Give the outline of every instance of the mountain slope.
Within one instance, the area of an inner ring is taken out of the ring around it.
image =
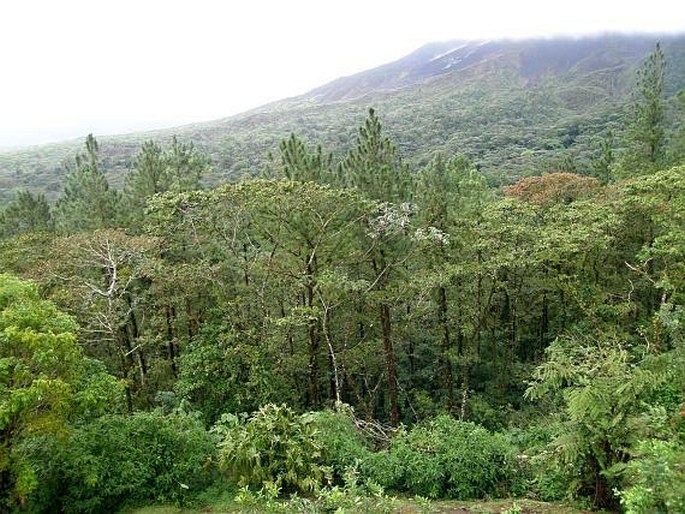
[[[375,108],[406,159],[420,165],[437,152],[467,154],[493,183],[506,182],[528,173],[565,166],[587,167],[598,136],[608,125],[619,129],[636,68],[660,38],[670,64],[667,85],[669,95],[685,86],[685,36],[654,37],[650,36],[607,35],[599,37],[477,42],[453,41],[428,44],[400,60],[331,82],[298,97],[287,99],[229,118],[160,131],[100,138],[104,166],[115,186],[121,184],[122,177],[141,142],[147,139],[169,140],[173,134],[193,142],[212,156],[215,171],[208,181],[212,184],[258,173],[268,161],[269,152],[277,153],[278,142],[293,132],[340,154],[352,143],[356,129],[363,121],[370,106]],[[54,198],[60,190],[63,173],[61,162],[80,150],[81,140],[0,153],[0,194],[5,198],[16,188],[25,187],[45,191]]]

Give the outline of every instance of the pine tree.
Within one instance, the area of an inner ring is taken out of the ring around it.
[[[348,153],[341,165],[339,171],[340,180],[343,185],[359,189],[362,193],[375,200],[398,203],[409,199],[411,188],[411,176],[407,168],[398,158],[396,147],[391,140],[382,134],[382,126],[374,110],[370,109],[369,114],[363,126],[359,128],[356,144]]]
[[[343,185],[355,188],[371,199],[386,202],[379,212],[380,223],[372,237],[371,246],[368,256],[368,262],[377,294],[377,304],[385,364],[385,377],[387,382],[391,424],[399,425],[400,416],[398,395],[397,356],[394,341],[392,318],[393,305],[395,301],[390,293],[392,280],[401,268],[400,262],[407,252],[395,236],[396,229],[395,225],[404,227],[410,206],[406,201],[411,197],[411,177],[408,170],[398,158],[395,145],[382,134],[382,126],[373,109],[370,110],[364,125],[360,127],[355,146],[350,150],[339,168],[339,179]]]
[[[598,142],[598,154],[591,161],[592,169],[591,175],[598,179],[601,184],[607,184],[611,179],[615,162],[614,145],[614,135],[612,130],[608,129],[602,138]]]
[[[317,146],[313,153],[303,141],[292,133],[289,139],[281,141],[279,146],[281,159],[281,167],[283,176],[287,179],[293,181],[300,181],[304,182],[309,181],[320,183],[329,183],[333,180],[332,169],[332,153],[324,154],[321,145]]]
[[[147,199],[155,194],[170,191],[176,192],[197,190],[201,188],[201,178],[210,168],[210,158],[196,149],[192,143],[180,143],[174,135],[171,147],[165,151],[159,143],[151,140],[143,143],[133,162],[133,167],[126,176],[124,187],[124,193],[129,215],[128,225],[133,227],[141,224]]]
[[[632,121],[628,134],[629,149],[623,167],[625,172],[632,175],[654,172],[663,162],[665,154],[664,91],[664,80],[666,68],[666,59],[660,44],[657,42],[655,49],[644,62],[637,73],[637,82],[634,94],[635,99],[633,104]]]
[[[75,159],[75,167],[66,164],[67,170],[63,195],[58,200],[55,208],[57,227],[64,232],[76,232],[114,226],[117,220],[119,204],[119,197],[116,191],[110,189],[107,179],[99,166],[99,146],[94,136],[90,133],[85,141],[86,153],[77,155]]]
[[[12,236],[32,232],[42,232],[51,231],[54,227],[51,211],[47,199],[43,193],[34,194],[27,190],[16,192],[14,199],[7,206],[0,216],[0,235],[7,236]]]
[[[180,143],[175,135],[172,140],[171,148],[164,155],[169,190],[178,191],[191,191],[201,189],[201,180],[204,175],[209,172],[211,166],[210,159],[206,154],[196,149],[193,143]]]

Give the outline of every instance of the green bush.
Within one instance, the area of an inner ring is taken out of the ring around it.
[[[79,513],[113,511],[125,504],[149,502],[181,502],[185,496],[198,492],[209,483],[212,475],[207,469],[215,451],[216,441],[195,418],[184,414],[164,415],[158,412],[145,412],[130,416],[107,415],[74,429],[61,449],[56,451],[54,461],[43,463],[42,472],[51,474],[50,491],[42,490],[39,502],[54,512]]]
[[[219,455],[221,468],[237,481],[240,486],[252,487],[257,490],[266,486],[286,493],[319,491],[321,486],[341,481],[346,469],[352,466],[368,452],[363,439],[352,422],[351,412],[345,410],[312,412],[299,415],[285,405],[278,406],[269,404],[263,407],[243,422],[233,415],[224,415],[215,429],[222,437]]]
[[[278,406],[270,404],[261,408],[243,423],[231,415],[223,415],[216,429],[223,437],[219,445],[219,466],[242,486],[262,487],[266,485],[289,492],[296,491],[313,491],[319,488],[321,484],[330,480],[331,470],[323,465],[322,455],[324,450],[324,445],[316,434],[317,429],[310,416],[299,416],[291,409],[284,405]]]
[[[365,460],[370,453],[369,445],[353,422],[354,417],[350,407],[342,406],[337,410],[329,410],[314,412],[307,415],[315,427],[314,437],[323,448],[322,457],[322,463],[333,470],[333,481],[340,486],[343,482],[343,477],[348,470],[356,466],[357,462]]]
[[[685,512],[685,446],[677,441],[646,440],[638,446],[638,455],[628,463],[626,467],[628,487],[619,493],[621,503],[625,508],[627,514],[656,513],[680,513]]]
[[[514,496],[528,495],[543,501],[560,501],[567,498],[567,492],[570,487],[567,470],[560,468],[558,461],[549,449],[551,444],[563,430],[563,425],[558,421],[552,418],[543,418],[540,423],[524,428],[512,428],[503,433],[506,437],[519,451],[518,457],[520,470],[512,484],[512,492]]]
[[[514,447],[501,435],[491,433],[479,426],[468,422],[460,422],[449,416],[442,415],[397,436],[388,450],[371,455],[364,464],[363,469],[368,476],[387,489],[430,498],[478,498],[488,495],[504,495],[508,490],[510,481],[517,469],[517,464]]]

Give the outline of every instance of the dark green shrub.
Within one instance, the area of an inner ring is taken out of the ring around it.
[[[517,469],[515,450],[502,435],[491,433],[479,426],[472,423],[458,421],[449,416],[442,415],[397,436],[388,450],[373,455],[363,464],[364,472],[385,488],[405,493],[433,498],[478,498],[488,495],[499,495],[506,494],[510,480]]]
[[[548,418],[537,424],[524,428],[510,428],[504,435],[518,451],[519,470],[512,484],[512,495],[517,496],[528,495],[544,501],[559,501],[565,499],[570,486],[568,475],[568,471],[560,467],[558,461],[549,449],[550,444],[559,436],[563,429],[561,422]]]
[[[54,494],[50,506],[50,511],[79,512],[96,512],[113,511],[124,504],[147,502],[177,502],[203,488],[212,479],[206,468],[213,458],[216,441],[195,418],[184,414],[164,415],[158,412],[146,412],[129,416],[107,415],[73,430],[67,443],[57,455],[57,463],[52,466]]]

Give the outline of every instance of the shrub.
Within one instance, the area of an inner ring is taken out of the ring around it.
[[[217,430],[223,437],[219,445],[219,467],[236,479],[241,486],[262,487],[266,485],[288,491],[314,491],[330,479],[331,470],[323,465],[322,457],[324,445],[316,434],[317,429],[310,416],[299,416],[291,409],[284,405],[278,406],[270,404],[261,408],[244,422],[239,422],[235,416],[223,415]]]
[[[653,440],[642,441],[638,448],[638,455],[626,465],[627,481],[631,486],[619,492],[621,503],[625,508],[627,514],[637,514],[645,512],[668,513],[685,512],[685,447],[676,441]]]
[[[287,406],[266,405],[253,414],[250,418],[242,421],[232,415],[224,415],[215,429],[222,437],[220,445],[220,468],[238,481],[239,485],[251,487],[257,490],[266,486],[286,493],[318,491],[324,485],[341,481],[344,473],[368,452],[364,440],[355,427],[351,413],[343,408],[338,411],[329,410],[298,415]]]
[[[64,512],[95,512],[114,511],[125,503],[132,504],[146,502],[179,502],[187,494],[192,494],[206,486],[211,477],[206,468],[214,453],[216,441],[195,418],[184,414],[164,415],[158,412],[146,412],[130,416],[106,415],[73,430],[67,443],[57,454],[57,462],[49,464],[53,480],[53,496],[49,502],[50,510]]]
[[[343,477],[348,470],[356,466],[357,462],[366,459],[370,453],[369,445],[355,425],[353,413],[349,407],[343,405],[337,410],[329,410],[314,412],[307,415],[315,427],[314,436],[323,448],[322,459],[323,464],[333,469],[333,482],[339,484],[343,484]]]
[[[364,466],[364,472],[385,488],[429,498],[479,498],[486,495],[505,494],[508,488],[508,483],[517,468],[514,448],[500,434],[492,434],[485,429],[472,423],[458,421],[449,416],[442,415],[397,436],[388,450],[370,456]]]
[[[564,430],[561,422],[552,418],[543,418],[540,423],[524,428],[511,428],[504,434],[507,438],[519,451],[518,457],[520,468],[512,485],[512,492],[515,496],[528,495],[543,501],[559,501],[567,498],[567,492],[570,487],[567,470],[563,469],[553,454],[549,450],[550,445],[559,435]]]

